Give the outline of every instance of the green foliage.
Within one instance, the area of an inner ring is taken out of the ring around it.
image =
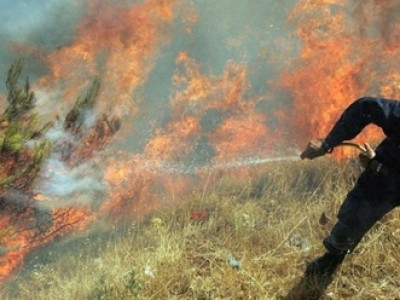
[[[23,68],[23,63],[22,59],[18,59],[15,63],[11,65],[7,75],[6,86],[8,90],[8,95],[7,100],[9,105],[3,115],[3,118],[9,121],[12,121],[20,118],[34,107],[34,103],[35,99],[34,94],[30,89],[29,79],[27,78],[23,86],[19,86],[18,82]]]
[[[85,96],[78,98],[73,107],[66,116],[64,124],[64,129],[70,129],[79,128],[82,124],[83,118],[83,114],[88,110],[93,108],[94,104],[99,92],[100,86],[100,81],[96,78],[92,83],[92,84],[88,89]]]
[[[30,86],[28,78],[26,79],[25,84],[21,86],[19,83],[19,78],[22,72],[23,66],[23,60],[19,59],[12,65],[8,71],[6,83],[8,94],[7,100],[8,104],[0,119],[3,123],[0,132],[0,141],[1,151],[7,153],[14,153],[23,150],[25,141],[39,137],[49,128],[52,126],[52,122],[48,122],[43,126],[40,125],[40,121],[37,114],[32,113],[32,109],[34,108],[35,99],[34,92],[30,91]]]
[[[7,76],[6,85],[8,90],[7,105],[0,117],[0,152],[3,157],[0,165],[0,169],[4,171],[0,177],[0,190],[4,190],[10,188],[27,188],[35,178],[41,167],[44,157],[50,153],[51,146],[50,142],[43,140],[38,140],[43,134],[47,130],[52,126],[52,122],[47,122],[43,126],[38,114],[32,112],[34,107],[35,99],[34,93],[31,91],[28,77],[24,84],[19,84],[19,78],[22,72],[23,66],[23,60],[19,59],[9,68]],[[34,146],[27,146],[29,141]],[[6,170],[6,165],[9,170]]]
[[[128,271],[124,279],[125,279],[124,284],[125,290],[128,296],[136,297],[139,296],[141,289],[141,285],[137,277],[138,277],[137,273],[132,267],[132,269]]]
[[[95,285],[93,293],[90,298],[94,300],[106,300],[109,289],[107,285],[106,278],[107,277],[103,274],[102,274]]]
[[[41,123],[38,114],[32,114],[29,118],[25,127],[24,133],[26,138],[29,139],[34,139],[39,137],[43,135],[53,124],[54,123],[50,121],[45,124],[46,125],[41,126]]]
[[[12,232],[12,227],[7,227],[3,229],[0,232],[0,246],[4,244],[5,239],[7,239],[10,235]]]
[[[116,294],[118,298],[127,299],[139,297],[141,289],[141,285],[137,277],[137,273],[134,268],[130,269],[130,270],[123,274],[121,278],[120,277],[121,282],[113,283],[113,279],[110,279],[110,274],[102,273],[99,276],[99,277],[95,283],[93,290],[88,299],[99,300],[115,299]]]
[[[49,155],[52,146],[50,142],[44,141],[45,142],[35,144],[33,153],[32,157],[28,161],[18,168],[14,170],[13,174],[6,177],[0,177],[0,189],[19,188],[25,188],[31,184],[34,180],[36,176],[39,172],[41,168],[44,158]]]
[[[4,152],[9,153],[17,152],[23,149],[24,145],[24,136],[22,131],[21,133],[21,126],[19,122],[15,121],[16,122],[11,122],[4,132],[4,134],[2,142],[1,152],[4,153]]]

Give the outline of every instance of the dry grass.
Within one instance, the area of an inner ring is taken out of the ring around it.
[[[51,254],[56,257],[45,264],[39,264],[20,274],[4,285],[1,291],[2,299],[206,299],[282,299],[303,274],[307,262],[324,252],[321,242],[332,226],[337,210],[360,169],[351,161],[341,166],[327,159],[322,159],[316,162],[306,162],[271,164],[262,169],[253,170],[246,180],[227,174],[211,184],[204,190],[187,197],[180,206],[172,205],[154,212],[139,224],[126,225],[124,229],[116,228],[105,237],[88,236],[72,243],[60,242],[61,248],[69,250]],[[372,229],[353,254],[348,256],[335,278],[325,291],[325,299],[399,299],[400,272],[397,265],[400,260],[400,220],[398,211],[394,211]],[[202,221],[191,221],[190,211],[208,209],[210,219]],[[242,264],[240,268],[231,267],[227,259],[229,253]],[[318,224],[322,211],[330,218],[325,225]]]

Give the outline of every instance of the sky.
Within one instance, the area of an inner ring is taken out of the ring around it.
[[[13,51],[14,45],[35,45],[39,47],[54,49],[65,45],[70,39],[83,13],[86,0],[81,1],[75,0],[62,1],[58,0],[35,1],[23,0],[2,0],[0,3],[0,18],[2,25],[0,31],[0,91],[5,91],[5,75],[12,62],[20,56]],[[29,76],[35,76],[37,71],[42,71],[37,61],[33,60],[29,60],[29,57],[25,57],[28,61],[25,69]]]

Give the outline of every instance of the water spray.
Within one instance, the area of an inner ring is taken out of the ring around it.
[[[143,158],[144,163],[140,166],[148,171],[171,173],[177,173],[185,175],[214,171],[255,166],[265,164],[279,162],[292,162],[301,160],[300,156],[301,152],[298,148],[296,148],[293,155],[262,157],[253,157],[239,158],[231,161],[211,163],[204,165],[200,165],[181,162],[174,162],[162,160],[160,161],[148,160]],[[356,149],[363,153],[367,151],[365,147],[356,143],[346,141],[337,145],[336,147],[351,147]]]
[[[155,161],[142,158],[144,162],[140,166],[148,171],[171,173],[177,173],[185,175],[189,175],[199,173],[205,173],[215,171],[248,167],[269,163],[280,162],[300,161],[300,151],[297,149],[293,155],[262,157],[257,156],[249,157],[243,157],[228,161],[212,162],[205,164],[201,164],[182,162],[173,162],[165,160],[159,160]]]
[[[297,149],[295,149],[295,155],[283,156],[274,157],[260,158],[248,158],[241,160],[234,161],[225,163],[222,163],[210,166],[205,166],[204,169],[208,168],[208,169],[212,168],[217,169],[231,168],[244,167],[258,165],[267,163],[278,162],[283,162],[296,161],[301,160],[300,155],[300,151]],[[335,147],[350,147],[355,148],[361,152],[366,153],[367,151],[365,147],[359,144],[353,142],[345,141]]]
[[[289,156],[280,156],[276,157],[258,158],[247,158],[242,160],[238,160],[224,163],[217,164],[212,166],[206,166],[209,168],[221,169],[228,168],[246,167],[268,163],[277,162],[282,162],[295,161],[300,160],[300,156],[298,155],[293,155]]]

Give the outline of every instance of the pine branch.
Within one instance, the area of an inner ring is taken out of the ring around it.
[[[35,98],[34,94],[30,89],[29,79],[27,77],[24,86],[20,87],[18,83],[23,67],[23,60],[19,58],[15,63],[11,65],[7,75],[6,85],[8,92],[8,98],[7,96],[8,105],[3,115],[3,119],[10,121],[18,120],[20,118],[34,107]]]
[[[84,121],[83,118],[85,112],[93,108],[94,104],[99,92],[100,86],[100,81],[96,78],[88,89],[84,97],[79,97],[77,101],[75,102],[74,106],[68,114],[66,115],[64,123],[64,128],[72,130],[75,129],[79,129]]]

